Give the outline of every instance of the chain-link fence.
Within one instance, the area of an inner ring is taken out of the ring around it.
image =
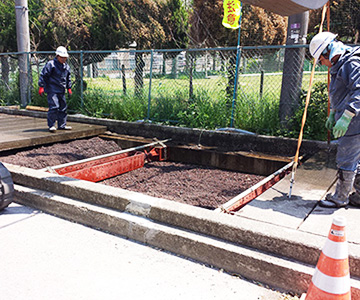
[[[302,46],[268,46],[231,48],[154,50],[88,51],[70,51],[68,62],[72,69],[73,95],[68,104],[70,112],[82,113],[98,117],[102,116],[132,121],[139,119],[171,123],[184,123],[184,118],[188,122],[187,126],[191,126],[194,118],[200,118],[198,113],[193,113],[201,107],[204,114],[213,114],[213,124],[202,127],[212,127],[230,126],[230,120],[235,119],[235,126],[240,127],[251,128],[251,124],[242,123],[246,116],[262,110],[265,115],[270,108],[275,111],[281,107],[286,114],[291,114],[291,109],[299,104],[300,89],[308,89],[312,63],[312,59],[307,51],[308,45]],[[5,105],[19,104],[47,106],[46,97],[41,97],[37,94],[39,74],[46,62],[54,57],[54,52],[33,52],[25,54],[15,53],[0,53],[0,104]],[[18,60],[21,55],[26,55],[28,64],[28,84],[25,97],[21,98],[19,84],[19,73]],[[317,66],[315,81],[326,81],[327,68]],[[250,122],[256,123],[260,117],[255,115]],[[239,86],[234,94],[234,89],[236,78]],[[241,57],[237,68],[237,54]],[[289,113],[285,107],[291,108]]]

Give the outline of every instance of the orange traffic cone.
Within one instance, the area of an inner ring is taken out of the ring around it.
[[[305,300],[351,300],[349,267],[348,256],[348,246],[345,232],[346,218],[339,216],[333,218],[334,219],[326,242],[319,259],[306,296]]]

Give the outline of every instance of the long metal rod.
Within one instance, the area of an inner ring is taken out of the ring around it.
[[[84,108],[84,79],[83,81],[84,77],[83,69],[84,71],[83,58],[83,51],[81,51],[80,54],[80,73],[81,79],[80,83],[81,93],[80,97],[81,99],[81,108]]]
[[[81,160],[63,164],[55,166],[43,168],[44,169],[40,169],[40,171],[45,171],[54,170],[70,166],[95,160],[112,156],[123,153],[132,152],[130,151],[135,151],[148,147],[157,145],[161,145],[161,143],[165,143],[171,140],[172,139],[165,139],[167,140],[158,141],[144,145],[126,149],[115,152],[110,153],[99,156],[89,158]]]
[[[215,210],[216,211],[225,211],[230,207],[231,207],[247,195],[268,182],[275,177],[290,168],[291,168],[295,161],[291,161],[291,162],[259,182],[255,185],[236,196]]]

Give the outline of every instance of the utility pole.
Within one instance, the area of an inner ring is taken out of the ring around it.
[[[18,65],[19,63],[19,75],[20,89],[21,107],[26,107],[27,103],[29,76],[29,63],[30,41],[29,31],[28,10],[28,0],[15,0],[16,25],[17,37],[17,41],[18,53],[20,51]]]
[[[299,99],[301,89],[303,70],[306,48],[295,48],[286,48],[285,51],[282,82],[279,113],[281,124],[287,127],[288,119],[292,117],[300,104]],[[303,13],[289,16],[288,22],[287,37],[286,45],[290,46],[295,45],[306,45],[306,38],[308,30],[309,14],[308,11]]]

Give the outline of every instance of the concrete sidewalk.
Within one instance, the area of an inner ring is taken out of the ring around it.
[[[290,299],[289,297],[237,277],[225,273],[220,270],[129,240],[76,224],[27,207],[13,203],[0,214],[0,246],[2,258],[0,271],[1,299],[16,300],[32,299],[43,300],[64,300],[79,299],[94,300],[129,299],[184,300],[189,299],[266,300]]]

